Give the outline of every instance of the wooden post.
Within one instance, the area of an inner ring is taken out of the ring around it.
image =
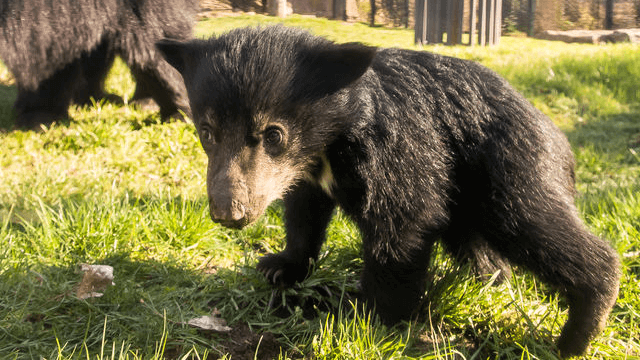
[[[457,38],[457,44],[462,44],[463,27],[464,17],[464,4],[465,0],[458,0],[458,10],[456,14],[457,18],[457,35],[456,40]]]
[[[474,0],[470,0],[470,7],[469,28],[469,44],[470,46],[474,46],[476,42],[475,40],[476,32],[476,12],[477,10],[476,5],[476,1]]]
[[[414,43],[423,45],[427,43],[427,6],[428,0],[416,0],[415,6],[415,10]]]
[[[502,0],[496,0],[496,8],[495,15],[494,20],[495,18],[495,27],[494,40],[493,45],[499,45],[500,41],[502,26]]]
[[[377,10],[376,7],[376,0],[370,0],[371,13],[370,20],[370,25],[371,27],[375,26],[375,15]]]
[[[283,18],[287,16],[287,1],[285,0],[272,0],[268,2],[268,6],[270,9],[269,13],[273,16],[277,16]]]
[[[404,20],[404,24],[405,28],[409,28],[409,24],[410,10],[409,0],[404,0],[403,9],[404,7],[404,14],[403,18]]]
[[[438,9],[437,4],[438,0],[425,0],[428,5],[426,5],[427,9],[428,9],[427,14],[427,41],[432,44],[436,42],[438,29],[436,28],[439,26],[437,10]]]
[[[461,43],[462,31],[462,19],[464,2],[460,0],[449,0],[447,3],[447,45],[456,45]]]
[[[613,29],[613,16],[614,4],[614,0],[605,0],[605,29],[609,30]]]
[[[480,26],[479,33],[479,45],[484,46],[486,45],[487,39],[486,35],[487,31],[486,32],[487,18],[487,1],[489,0],[479,0],[480,4],[480,15],[479,22]]]
[[[421,34],[422,43],[425,44],[428,42],[428,27],[430,26],[429,21],[429,0],[421,0],[423,4],[422,10],[422,14],[421,14],[423,21],[422,23]]]
[[[442,43],[443,41],[443,29],[441,19],[442,21],[443,6],[442,8],[443,2],[448,1],[446,0],[435,0],[435,12],[434,10],[435,26],[436,30],[434,36],[435,34],[435,38],[433,43]]]
[[[536,6],[536,0],[528,0],[528,18],[529,22],[528,27],[528,36],[530,37],[534,36],[534,30]]]
[[[497,0],[488,0],[487,17],[487,26],[486,30],[487,32],[487,44],[489,45],[493,45],[494,43],[495,27],[494,29],[495,23],[495,1]]]
[[[454,5],[452,4],[457,0],[450,0],[445,3],[444,9],[444,18],[446,22],[445,26],[447,38],[446,43],[448,45],[453,45],[453,36],[452,38],[453,33],[454,21],[453,17],[454,17],[453,9]]]
[[[345,0],[333,0],[333,18],[336,19],[343,20],[347,20],[347,1]]]

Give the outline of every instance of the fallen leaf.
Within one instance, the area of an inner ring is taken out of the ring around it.
[[[112,266],[104,265],[96,265],[80,264],[81,269],[84,273],[83,278],[78,285],[76,294],[79,299],[84,299],[104,296],[102,292],[109,286],[116,284],[112,281],[114,277],[113,272],[114,270]]]
[[[226,321],[222,318],[209,315],[200,317],[192,319],[188,321],[188,324],[192,326],[203,330],[207,330],[219,332],[230,332],[233,328],[226,326]]]

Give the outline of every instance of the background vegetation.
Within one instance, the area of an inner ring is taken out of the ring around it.
[[[11,107],[16,91],[9,73],[0,65],[0,227],[0,359],[204,359],[303,358],[332,359],[554,359],[553,341],[567,316],[563,301],[523,270],[517,268],[512,281],[494,287],[478,282],[440,253],[433,261],[432,281],[417,322],[391,329],[352,311],[351,300],[361,266],[358,230],[338,210],[313,276],[285,293],[274,291],[254,268],[260,255],[283,248],[282,206],[276,202],[258,223],[240,232],[226,229],[209,221],[205,188],[205,158],[191,123],[160,123],[157,115],[128,105],[120,107],[106,103],[71,110],[72,118],[37,132],[13,131]],[[606,328],[589,349],[589,359],[630,359],[640,357],[640,49],[631,45],[572,45],[505,36],[496,48],[428,47],[423,49],[478,61],[500,72],[565,131],[576,153],[580,210],[591,231],[611,242],[623,258],[624,269],[620,295]],[[293,16],[283,21],[288,25],[302,27],[340,42],[359,41],[381,46],[414,48],[412,30],[395,30]],[[99,298],[77,299],[81,263],[113,265],[116,282]],[[196,33],[201,37],[240,26],[271,23],[281,20],[258,15],[201,20]],[[128,98],[135,86],[124,64],[117,62],[107,83],[108,90]],[[220,333],[200,330],[185,324],[190,319],[212,313],[226,320],[232,331]]]

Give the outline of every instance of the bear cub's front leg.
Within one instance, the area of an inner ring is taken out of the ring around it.
[[[298,185],[284,197],[286,237],[286,249],[279,253],[266,255],[259,260],[257,267],[272,284],[284,287],[290,287],[296,282],[300,282],[306,278],[310,270],[311,262],[317,260],[321,246],[325,239],[327,226],[332,216],[335,205],[334,201],[317,185],[305,182]]]

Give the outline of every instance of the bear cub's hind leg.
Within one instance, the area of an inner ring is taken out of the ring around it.
[[[546,200],[544,211],[529,208],[522,213],[527,214],[518,218],[519,228],[514,233],[513,229],[498,234],[497,229],[503,228],[493,221],[494,226],[486,229],[494,234],[486,237],[499,252],[513,263],[524,266],[566,296],[569,307],[569,316],[557,342],[558,350],[564,358],[583,354],[591,341],[604,326],[607,318],[617,298],[620,274],[618,255],[606,242],[591,234],[586,230],[573,206]],[[530,214],[539,214],[534,219]]]

